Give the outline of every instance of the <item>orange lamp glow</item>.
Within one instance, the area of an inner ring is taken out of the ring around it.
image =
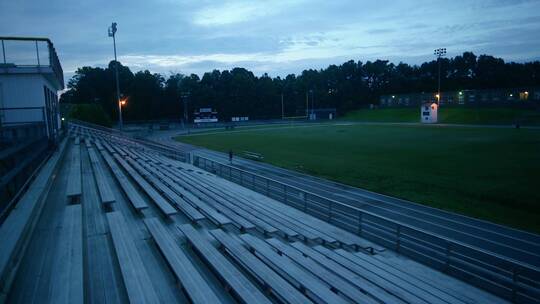
[[[120,105],[123,106],[127,105],[126,104],[126,99],[121,99],[120,101]]]

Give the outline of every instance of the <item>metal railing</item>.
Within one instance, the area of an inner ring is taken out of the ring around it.
[[[436,269],[479,287],[503,298],[519,303],[540,303],[540,268],[500,256],[496,254],[393,220],[384,217],[319,195],[282,182],[224,164],[219,162],[195,155],[192,163],[200,168],[284,203],[311,215],[335,225]]]
[[[27,67],[35,67],[39,68],[44,67],[50,67],[55,75],[56,78],[63,88],[64,86],[63,71],[58,58],[56,51],[52,42],[47,38],[17,37],[0,37],[0,49],[1,53],[0,62],[0,67],[4,68]]]

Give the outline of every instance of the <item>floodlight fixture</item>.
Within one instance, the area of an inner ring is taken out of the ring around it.
[[[439,48],[434,50],[434,55],[435,55],[439,58],[444,57],[446,54],[446,48]]]

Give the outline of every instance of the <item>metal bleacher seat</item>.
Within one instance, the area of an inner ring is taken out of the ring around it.
[[[225,249],[237,263],[243,267],[247,271],[263,286],[272,294],[283,302],[288,303],[312,303],[309,299],[293,286],[289,284],[286,280],[255,256],[248,251],[240,241],[227,234],[223,230],[218,229],[209,231],[212,235]]]
[[[189,243],[207,264],[212,268],[214,273],[220,277],[231,289],[235,297],[245,303],[259,303],[263,304],[267,303],[271,303],[264,295],[264,294],[255,287],[252,282],[247,279],[240,271],[236,269],[234,265],[221,254],[209,241],[205,240],[204,236],[201,234],[190,225],[182,225],[177,227],[186,237]]]
[[[130,302],[135,303],[159,303],[159,299],[147,273],[143,262],[134,243],[131,235],[123,216],[119,211],[107,213],[106,215],[118,263],[120,267],[125,288]]]
[[[83,303],[84,299],[83,252],[82,209],[81,205],[66,206],[59,238],[63,241],[59,242],[59,247],[56,252],[56,261],[52,280],[51,303]]]
[[[80,145],[74,145],[70,156],[70,160],[69,164],[70,164],[68,177],[68,181],[66,193],[67,197],[73,202],[79,199],[82,193],[82,184],[81,179],[82,181],[81,166],[81,160]]]
[[[95,180],[97,185],[101,203],[106,205],[115,202],[114,194],[109,184],[108,183],[100,163],[97,155],[93,148],[89,148],[88,151],[89,156],[94,175]]]
[[[212,303],[219,303],[221,302],[201,275],[183,251],[156,218],[144,219],[145,224],[163,255],[183,288],[189,296],[192,302],[201,304]]]

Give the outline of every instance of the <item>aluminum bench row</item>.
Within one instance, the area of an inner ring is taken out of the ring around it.
[[[139,162],[128,158],[133,167],[137,168],[139,172],[142,172],[146,178],[153,181],[152,183],[158,187],[159,187],[162,192],[169,193],[169,196],[175,201],[182,203],[181,206],[183,206],[188,217],[193,217],[193,212],[197,212],[200,216],[201,213],[218,226],[224,226],[232,223],[228,217],[203,201],[193,199],[191,195],[175,183],[170,176],[165,173],[167,172],[160,172],[155,169],[156,168],[149,165],[142,159],[138,159]],[[191,204],[192,208],[189,208],[185,203]]]
[[[81,196],[82,192],[82,184],[81,161],[81,154],[80,145],[73,145],[71,152],[69,156],[70,161],[68,162],[70,166],[69,168],[67,188],[66,194],[69,200],[76,200]]]
[[[89,156],[94,175],[95,180],[98,188],[98,192],[100,197],[101,203],[106,205],[115,202],[114,194],[110,186],[107,182],[107,179],[103,170],[100,162],[98,156],[93,148],[89,148],[88,151]]]
[[[178,228],[187,239],[189,243],[192,247],[207,264],[212,269],[214,274],[218,276],[232,291],[234,297],[239,301],[243,303],[260,303],[262,304],[271,303],[257,287],[249,280],[228,260],[208,241],[196,230],[191,225],[187,224],[185,225],[178,226]]]
[[[264,196],[246,189],[234,187],[235,197],[245,204],[251,204],[256,203],[270,211],[288,215],[290,219],[301,219],[302,224],[317,230],[321,234],[328,237],[327,241],[334,240],[344,245],[357,247],[365,249],[373,248],[377,251],[383,251],[383,248],[365,240],[351,233],[305,213],[292,207],[288,206]],[[220,191],[229,195],[233,195],[230,182],[211,176],[204,176],[200,179],[205,179],[208,183],[212,183],[216,191]]]
[[[144,222],[157,246],[162,253],[183,289],[184,289],[193,303],[198,303],[202,304],[211,303],[221,303],[217,295],[212,290],[212,289],[204,279],[183,251],[162,225],[156,218],[144,219]]]
[[[139,211],[148,208],[148,206],[146,202],[135,188],[131,183],[126,175],[122,171],[118,166],[113,159],[105,150],[100,150],[101,154],[107,164],[113,173],[120,186],[126,195],[128,199],[134,208]]]
[[[196,206],[210,204],[210,208],[214,208],[224,215],[231,219],[233,224],[242,231],[253,229],[256,227],[261,227],[264,233],[275,233],[277,229],[248,213],[238,209],[231,204],[210,193],[198,190],[196,185],[193,185],[190,180],[185,180],[183,175],[169,167],[160,166],[159,162],[150,160],[149,167],[153,168],[153,172],[163,180],[168,181],[169,186],[173,188],[186,200]],[[216,203],[216,199],[221,200],[220,204]],[[296,236],[296,233],[290,233]]]
[[[51,303],[84,303],[83,247],[82,210],[81,204],[67,206],[64,213],[62,226],[59,232],[59,246],[56,252],[55,271],[53,272],[51,296]]]
[[[128,173],[131,177],[148,196],[156,205],[161,211],[161,212],[167,216],[169,216],[177,213],[177,210],[160,194],[139,174],[123,159],[116,153],[112,155],[116,160]]]
[[[139,254],[127,225],[123,216],[120,212],[116,211],[106,214],[108,224],[119,266],[121,271],[124,284],[129,299],[131,303],[159,303],[159,299],[146,270],[142,259]]]
[[[248,199],[252,194],[248,193],[237,194],[236,185],[234,194],[229,185],[223,184],[218,179],[202,174],[195,174],[179,169],[180,165],[154,153],[124,149],[126,154],[136,157],[135,161],[149,173],[155,176],[177,192],[187,201],[196,206],[200,204],[210,204],[212,208],[231,219],[233,224],[243,230],[247,230],[257,227],[265,233],[274,233],[278,230],[283,231],[285,236],[291,238],[301,235],[307,239],[329,243],[340,244],[369,248],[372,244],[341,229],[335,227],[323,221],[303,213],[293,208],[270,200],[271,204],[259,202],[260,197]],[[207,216],[212,217],[207,211]]]
[[[348,301],[336,293],[329,285],[324,283],[308,271],[307,271],[287,257],[279,254],[275,251],[266,243],[262,240],[248,234],[245,234],[240,236],[250,250],[266,264],[276,272],[281,274],[287,281],[298,289],[303,290],[306,295],[315,302],[320,303],[348,303]]]
[[[146,166],[140,165],[134,161],[130,159],[128,159],[131,165],[135,168],[152,184],[165,196],[183,212],[191,220],[196,222],[200,220],[205,219],[205,216],[195,208],[187,202],[172,189],[171,189],[169,184],[173,182],[164,178],[159,179],[151,175],[149,171],[150,171]]]
[[[207,213],[209,217],[217,217],[224,218],[226,222],[235,225],[239,229],[243,231],[248,230],[256,228],[251,222],[239,216],[229,209],[213,203],[213,201],[203,197],[195,195],[196,193],[193,188],[188,187],[184,184],[180,183],[176,176],[172,175],[169,175],[169,178],[173,183],[172,187],[184,198],[195,206],[199,207],[203,212]],[[165,171],[155,174],[163,174],[163,175],[171,174]],[[219,223],[218,227],[224,224],[223,223]],[[152,170],[157,170],[155,166]]]

